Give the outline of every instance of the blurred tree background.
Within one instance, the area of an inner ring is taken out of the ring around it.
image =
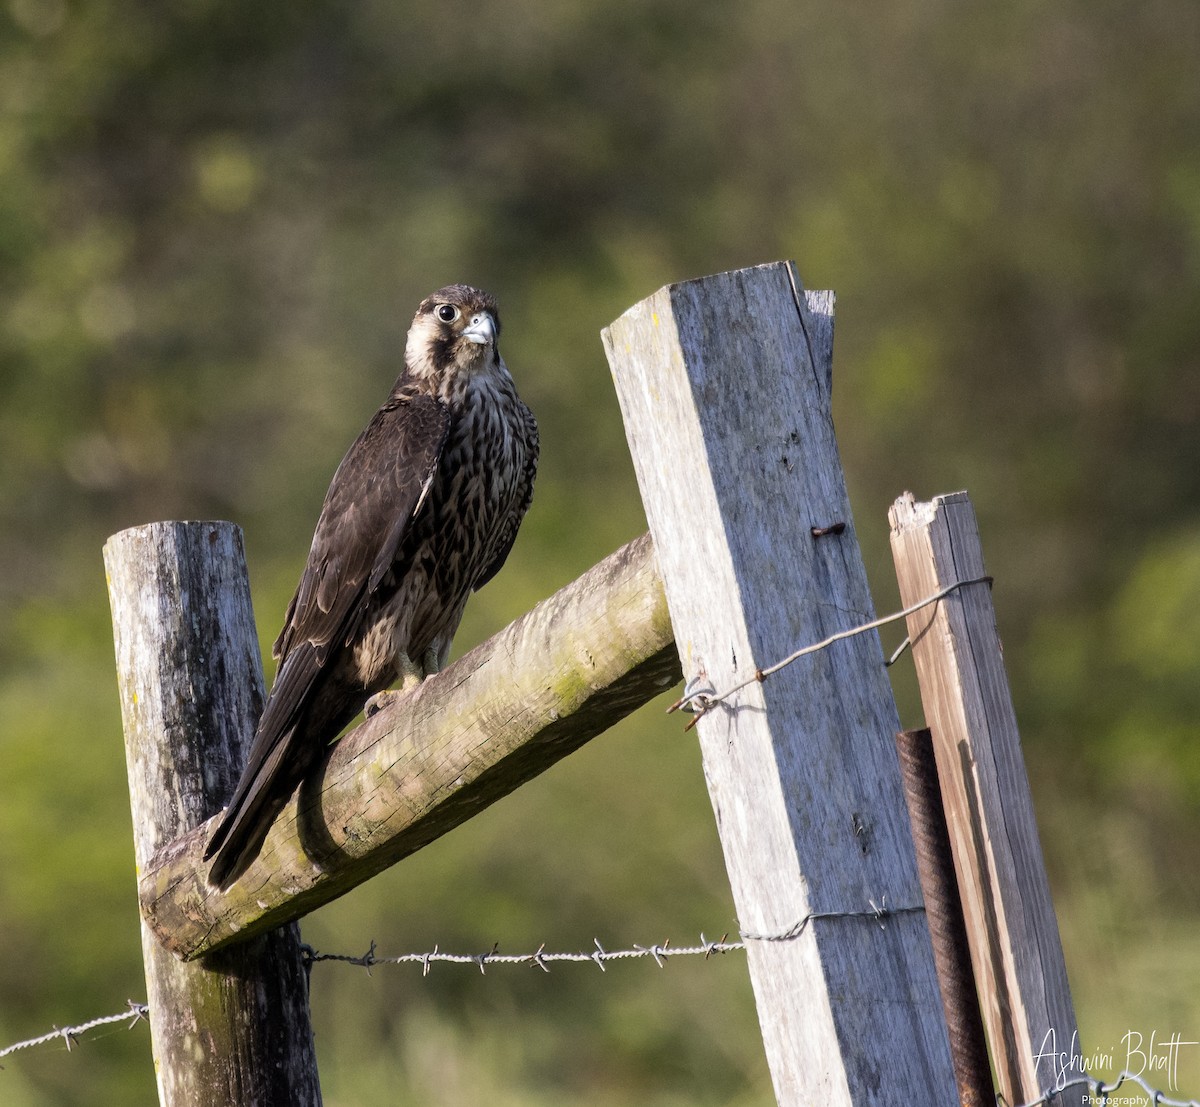
[[[333,467],[392,383],[415,303],[448,280],[473,281],[500,296],[507,359],[543,428],[543,462],[536,500],[502,580],[476,597],[458,640],[461,653],[645,527],[598,332],[629,305],[668,281],[793,256],[806,283],[840,294],[834,405],[879,610],[895,607],[885,510],[897,494],[971,490],[981,523],[1086,1045],[1115,1048],[1127,1029],[1199,1040],[1200,625],[1200,9],[1190,0],[1053,0],[977,5],[918,0],[820,5],[802,0],[495,0],[434,4],[186,0],[6,0],[0,10],[0,1025],[0,1045],[143,999],[123,757],[100,546],[118,528],[165,518],[227,517],[244,526],[262,640],[275,637]],[[311,983],[327,1104],[764,1105],[772,1100],[743,960],[524,971],[315,968]],[[323,950],[526,949],[691,939],[737,929],[694,743],[655,704],[451,836],[304,923],[305,938]],[[0,1102],[23,1105],[156,1102],[145,1027],[11,1057],[0,1074]],[[1200,1053],[1182,1052],[1181,1090],[1200,1095]],[[910,676],[896,676],[906,724],[920,721]]]

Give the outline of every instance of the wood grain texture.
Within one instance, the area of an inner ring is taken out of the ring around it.
[[[980,1013],[963,910],[954,868],[953,855],[935,760],[932,735],[928,728],[897,732],[896,741],[940,985],[961,1107],[996,1107],[985,1028]]]
[[[927,724],[931,729],[977,980],[999,1093],[1011,1104],[1033,1101],[1060,1075],[1054,1060],[1037,1054],[1083,1052],[1074,1036],[1077,1026],[998,634],[989,585],[976,583],[909,617],[908,626]],[[909,493],[897,500],[891,511],[892,546],[903,605],[907,606],[959,580],[977,579],[986,573],[975,513],[965,492],[918,504]],[[1051,1100],[1055,1107],[1081,1104],[1086,1089],[1079,1088]]]
[[[830,417],[832,296],[802,293],[791,266],[780,263],[669,286],[630,309],[603,332],[685,674],[723,691],[802,646],[874,617]],[[854,637],[801,660],[703,715],[698,726],[704,767],[742,932],[784,933],[809,912],[864,912],[872,903],[905,908],[922,903],[893,738],[899,723],[876,634]],[[892,915],[883,925],[860,917],[815,920],[794,941],[749,941],[748,960],[776,1095],[781,1104],[948,1105],[956,1096],[928,931],[922,912]],[[841,522],[845,531],[814,539],[811,529]]]
[[[140,873],[161,845],[197,826],[229,797],[263,702],[262,668],[246,580],[240,530],[227,523],[161,523],[122,532],[109,539],[105,550],[130,788],[136,864]],[[260,936],[256,941],[190,966],[172,958],[143,921],[142,936],[152,1040],[160,1101],[166,1107],[226,1107],[231,1103],[305,1107],[321,1103],[298,928],[294,924]]]
[[[323,772],[304,783],[272,827],[258,859],[224,894],[208,885],[201,857],[207,826],[167,843],[145,865],[139,884],[143,914],[167,948],[187,960],[280,925],[338,896],[440,836],[538,774],[680,679],[680,670],[652,543],[647,535],[622,548],[489,640],[342,738]]]

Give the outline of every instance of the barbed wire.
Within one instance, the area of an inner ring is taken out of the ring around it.
[[[523,965],[535,966],[548,973],[551,962],[595,963],[603,972],[607,961],[624,959],[653,958],[661,968],[670,957],[703,955],[707,959],[712,955],[744,949],[744,942],[728,942],[727,935],[716,941],[709,941],[701,932],[699,945],[672,948],[669,941],[649,946],[635,945],[632,949],[606,950],[597,938],[594,951],[576,952],[546,952],[544,944],[530,954],[500,954],[498,942],[490,951],[480,954],[458,954],[441,951],[436,945],[431,952],[382,956],[376,955],[376,944],[373,939],[366,953],[359,955],[321,953],[306,945],[301,946],[302,960],[306,966],[325,961],[339,962],[366,968],[368,972],[376,965],[422,964],[422,976],[428,976],[432,963],[474,964],[485,974],[489,965]]]
[[[925,910],[921,905],[890,909],[872,903],[870,911],[811,912],[786,931],[760,934],[742,931],[742,941],[729,942],[728,935],[711,942],[701,932],[699,945],[673,948],[668,941],[650,946],[635,946],[628,950],[606,951],[597,939],[594,952],[546,953],[543,946],[529,955],[502,955],[494,945],[491,952],[479,955],[448,954],[435,949],[428,953],[378,957],[374,940],[364,955],[322,954],[303,944],[300,951],[307,971],[314,963],[326,961],[348,963],[366,968],[368,974],[375,965],[421,962],[424,976],[428,974],[431,961],[478,965],[483,974],[489,964],[528,964],[549,972],[549,962],[593,962],[604,972],[604,961],[650,957],[661,969],[670,957],[702,955],[706,961],[713,955],[745,949],[747,941],[784,941],[798,937],[812,920],[834,918],[872,918],[882,926],[889,915]],[[1200,1099],[1172,1099],[1137,1073],[1122,1071],[1112,1083],[1084,1075],[1046,1089],[1038,1098],[1019,1107],[1048,1107],[1058,1095],[1081,1086],[1103,1102],[1127,1083],[1136,1084],[1156,1107],[1200,1107]],[[0,1049],[0,1057],[60,1040],[68,1051],[80,1043],[83,1034],[102,1026],[126,1021],[128,1030],[149,1019],[149,1006],[129,999],[125,1011],[92,1019],[78,1025],[56,1028],[39,1036]],[[996,1093],[996,1107],[1009,1107],[1003,1095]]]
[[[68,1027],[56,1027],[43,1035],[13,1044],[0,1050],[0,1058],[16,1052],[59,1040],[63,1041],[68,1051],[76,1045],[83,1034],[100,1026],[119,1022],[127,1021],[129,1029],[148,1019],[149,1009],[146,1004],[128,1000],[126,1011],[106,1016],[98,1017],[77,1025]]]
[[[673,948],[668,941],[650,946],[636,945],[629,949],[607,951],[598,939],[594,939],[595,950],[576,952],[546,952],[544,942],[535,952],[519,954],[500,954],[498,942],[490,951],[480,954],[461,954],[442,952],[437,946],[429,952],[381,956],[376,954],[376,943],[372,940],[366,953],[359,955],[321,953],[306,945],[300,950],[306,967],[325,961],[340,962],[370,969],[378,965],[421,964],[423,976],[428,975],[432,963],[475,964],[483,974],[490,965],[533,965],[548,973],[550,964],[557,962],[580,963],[592,962],[604,972],[606,962],[616,960],[652,958],[661,969],[670,957],[703,955],[706,960],[714,954],[744,949],[747,941],[779,942],[798,938],[812,921],[839,918],[865,918],[875,920],[881,927],[890,915],[925,911],[923,904],[894,908],[886,906],[886,897],[882,897],[879,906],[872,900],[868,909],[841,911],[812,911],[786,930],[768,933],[740,932],[738,941],[728,941],[728,933],[716,941],[710,941],[701,932],[699,944]]]
[[[714,955],[744,949],[747,941],[786,941],[799,937],[812,921],[841,918],[862,918],[874,920],[882,928],[889,916],[925,910],[923,905],[888,907],[884,895],[877,904],[871,899],[867,909],[839,911],[811,911],[786,930],[766,933],[740,932],[738,941],[728,941],[728,934],[713,942],[701,933],[699,944],[674,948],[668,939],[662,943],[608,951],[594,938],[595,950],[580,952],[547,952],[544,944],[530,954],[500,954],[498,942],[487,952],[480,954],[460,954],[443,952],[436,945],[432,951],[381,957],[376,954],[376,942],[372,940],[366,953],[359,955],[321,953],[306,944],[300,948],[305,971],[318,962],[341,962],[370,969],[377,965],[422,964],[422,976],[428,975],[431,965],[438,962],[476,965],[484,975],[488,966],[526,964],[550,972],[550,964],[558,962],[593,963],[604,972],[606,961],[651,958],[661,969],[671,957],[702,956],[707,960]],[[69,1050],[87,1030],[128,1019],[131,1027],[148,1018],[148,1005],[130,1000],[127,1011],[94,1019],[75,1026],[59,1028],[0,1050],[0,1057],[57,1040],[64,1040]]]
[[[751,676],[719,694],[708,684],[706,675],[701,673],[686,682],[683,696],[667,708],[667,714],[680,710],[692,713],[694,717],[684,729],[691,730],[705,713],[751,684],[764,682],[769,677],[802,657],[821,651],[837,642],[902,620],[926,607],[936,603],[963,587],[975,584],[993,584],[994,577],[985,575],[974,578],[956,581],[944,587],[935,593],[899,611],[835,633],[820,641],[800,648],[774,664],[756,669]],[[889,666],[895,663],[910,643],[907,636],[885,664]],[[830,528],[821,528],[821,533],[836,533],[835,527],[845,524],[836,524]]]

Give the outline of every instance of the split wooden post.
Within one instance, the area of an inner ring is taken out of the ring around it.
[[[157,849],[215,813],[230,796],[263,703],[262,666],[248,590],[240,530],[228,523],[161,523],[120,532],[105,547],[130,788],[136,862],[140,872]],[[299,929],[294,923],[190,965],[182,963],[163,946],[142,919],[141,928],[153,1049],[160,1101],[164,1107],[226,1107],[230,1103],[275,1107],[304,1107],[321,1103],[309,1016],[307,978],[300,951]]]
[[[745,688],[702,714],[698,728],[705,772],[738,913],[776,1094],[781,1104],[942,1106],[957,1101],[948,1044],[893,740],[899,723],[877,634],[847,639]],[[830,414],[832,296],[800,291],[792,267],[778,263],[666,287],[629,310],[603,333],[657,555],[688,689],[726,690],[802,646],[872,618],[872,605],[855,537]],[[877,920],[874,906],[896,912]]]
[[[941,601],[909,616],[908,627],[926,720],[931,729],[984,1020],[988,1034],[998,1090],[1008,1104],[1031,1102],[1059,1083],[1084,1077],[1070,1059],[1081,1054],[1058,928],[1050,893],[988,584],[979,582],[961,587]],[[918,503],[907,493],[891,508],[892,546],[902,602],[906,607],[953,584],[983,578],[985,570],[975,513],[965,492]],[[1079,1107],[1088,1089],[1079,1083],[1047,1101],[1055,1107]]]

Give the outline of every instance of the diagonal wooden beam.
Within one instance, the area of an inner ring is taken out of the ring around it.
[[[225,894],[208,885],[202,855],[208,823],[160,848],[139,878],[142,914],[161,941],[178,956],[188,961],[288,922],[337,897],[430,842],[523,784],[682,678],[652,541],[645,535],[622,548],[443,671],[342,738],[321,774],[304,783],[274,824],[258,860]]]

